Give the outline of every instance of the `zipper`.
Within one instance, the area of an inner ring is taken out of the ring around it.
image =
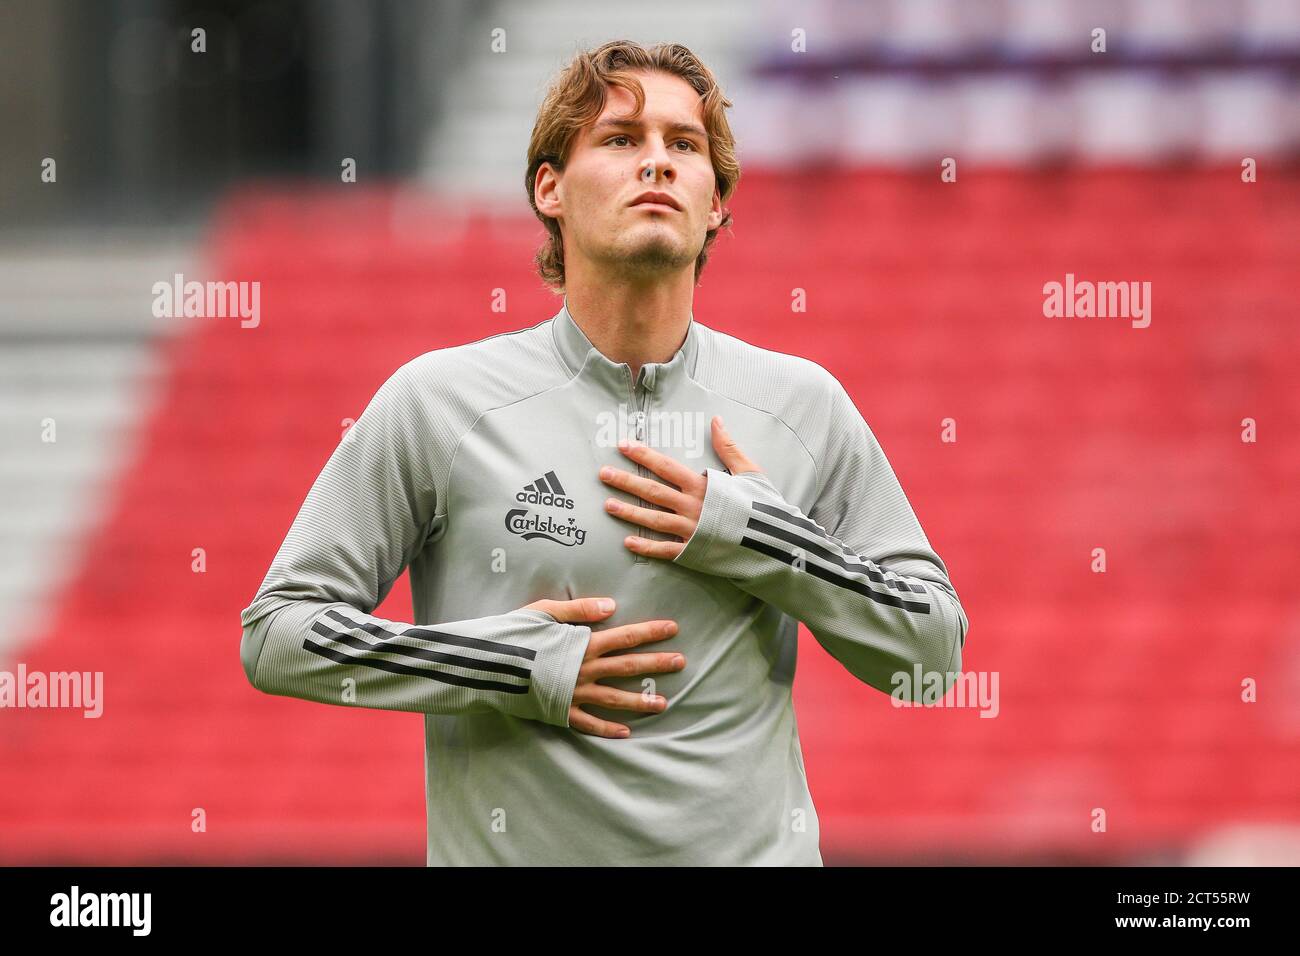
[[[629,390],[633,411],[634,437],[641,442],[645,442],[645,413],[637,397],[637,382],[633,380],[630,365],[628,371]],[[654,532],[650,529],[639,527],[628,533],[651,539]],[[638,476],[645,478],[650,478],[649,469],[637,462],[636,467]],[[634,551],[634,563],[647,563],[646,556]],[[644,508],[648,507],[645,500],[637,497],[637,506]],[[638,381],[644,374],[644,366],[638,372]]]

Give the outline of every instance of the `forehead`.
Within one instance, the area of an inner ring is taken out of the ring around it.
[[[630,74],[640,82],[645,96],[645,106],[638,119],[645,123],[666,122],[676,122],[702,119],[703,104],[700,96],[688,82],[680,77],[657,71],[636,71]],[[610,85],[603,110],[595,121],[628,117],[635,108],[635,99],[630,92],[621,87]]]

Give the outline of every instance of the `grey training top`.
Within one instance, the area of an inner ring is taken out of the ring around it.
[[[325,703],[425,713],[428,864],[821,865],[818,822],[805,775],[791,694],[799,620],[858,680],[891,694],[895,672],[942,672],[945,690],[960,667],[968,621],[942,561],[932,549],[878,441],[837,379],[810,360],[758,347],[695,322],[670,362],[644,365],[637,378],[596,350],[566,308],[529,328],[423,354],[396,370],[327,459],[251,604],[242,611],[241,658],[250,682],[261,691]],[[630,726],[630,738],[609,740],[569,728],[567,711],[592,628],[520,608],[537,600],[602,596],[616,597],[618,609],[596,629],[655,619],[677,620],[679,633],[630,652],[682,651],[688,663],[680,672],[601,680],[606,685],[667,696],[668,710],[653,714],[584,705],[584,711]],[[660,480],[617,450],[622,437],[635,437],[708,477],[698,528],[675,561],[636,555],[622,544],[626,534],[677,541],[606,512],[606,497],[634,500],[597,477],[604,464]],[[762,473],[730,474],[712,450],[710,420],[715,413]],[[409,566],[415,621],[392,621],[371,614]]]

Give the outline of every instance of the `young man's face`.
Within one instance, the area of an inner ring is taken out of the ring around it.
[[[630,92],[611,86],[603,112],[576,136],[565,171],[557,174],[544,165],[534,186],[541,212],[559,219],[565,244],[565,259],[570,268],[577,258],[585,259],[601,271],[646,278],[692,266],[704,244],[707,230],[718,228],[722,218],[722,206],[711,162],[700,97],[684,79],[659,72],[636,72],[645,94],[645,107],[635,119],[629,117],[636,104]],[[648,193],[659,193],[658,202],[646,200]],[[646,172],[647,164],[653,164],[653,175]]]

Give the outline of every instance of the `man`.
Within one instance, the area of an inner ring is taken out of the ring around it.
[[[614,42],[576,57],[544,98],[530,146],[526,189],[550,236],[537,258],[540,273],[566,296],[558,315],[531,327],[424,354],[401,367],[379,390],[314,483],[253,603],[243,611],[242,659],[251,683],[269,694],[426,714],[427,864],[821,864],[817,818],[807,785],[791,697],[799,619],[855,677],[888,694],[917,667],[949,686],[960,665],[968,619],[875,437],[836,378],[810,360],[758,348],[693,321],[692,292],[739,175],[723,97],[710,71],[683,46]],[[416,623],[388,621],[371,614],[409,565]]]

